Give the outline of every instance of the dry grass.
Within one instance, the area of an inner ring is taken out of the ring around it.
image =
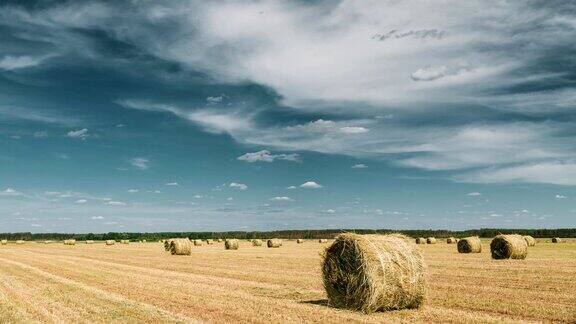
[[[459,254],[452,244],[419,245],[427,264],[429,276],[427,300],[422,308],[368,314],[329,307],[321,276],[321,252],[328,246],[323,244],[298,244],[292,240],[279,249],[261,249],[248,244],[231,253],[218,244],[192,250],[191,256],[175,257],[163,252],[161,243],[133,244],[116,248],[106,248],[103,244],[77,245],[73,250],[61,244],[8,244],[0,249],[0,323],[158,323],[193,322],[318,323],[449,322],[453,323],[576,322],[576,242],[572,240],[559,244],[540,242],[529,250],[529,256],[523,261],[507,260],[495,261],[490,258],[489,240],[482,240],[483,253]]]

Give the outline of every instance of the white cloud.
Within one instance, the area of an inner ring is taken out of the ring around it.
[[[289,186],[287,187],[286,188],[286,189],[291,190],[297,189],[297,187],[295,186]]]
[[[228,196],[227,201],[234,201],[234,198],[233,197],[229,197]]]
[[[126,206],[127,204],[123,202],[117,201],[109,201],[108,200],[107,205],[112,206]]]
[[[240,190],[247,190],[248,188],[247,184],[246,186],[245,184],[232,182],[232,183],[229,184],[229,187],[232,188]]]
[[[314,181],[308,181],[300,185],[301,188],[312,189],[317,189],[322,188],[322,185],[319,184]]]
[[[18,56],[5,56],[2,58],[0,58],[0,69],[12,71],[12,70],[16,70],[35,66],[39,65],[46,57],[19,56]]]
[[[568,198],[564,195],[557,194],[556,196],[555,194],[555,198],[558,199],[564,199]]]
[[[145,170],[149,168],[149,164],[151,162],[146,158],[141,157],[137,157],[130,160],[130,164],[135,167],[142,170]]]
[[[351,167],[353,169],[361,169],[368,168],[368,166],[364,164],[356,164]]]
[[[333,209],[327,209],[322,212],[329,214],[333,214],[337,212]]]
[[[196,199],[201,199],[205,197],[202,195],[198,195],[198,194],[193,197]]]
[[[483,195],[479,192],[471,192],[466,194],[468,196],[479,196]]]
[[[79,139],[84,140],[90,136],[87,128],[83,128],[83,129],[69,131],[66,135],[67,137]]]
[[[177,182],[170,182],[165,184],[167,186],[179,186],[179,183]]]
[[[456,176],[455,179],[459,181],[482,183],[505,183],[509,182],[530,183],[544,183],[560,185],[572,186],[576,185],[576,164],[572,163],[544,162],[533,164],[526,164],[508,167],[490,169],[471,172]]]
[[[370,130],[364,127],[354,126],[346,126],[339,128],[340,132],[347,134],[359,134],[366,133]]]
[[[45,131],[38,131],[34,132],[33,136],[36,138],[43,138],[48,137],[48,133]]]
[[[270,201],[279,202],[289,202],[293,201],[293,199],[289,197],[285,196],[277,196],[272,198],[271,197]]]
[[[216,104],[221,103],[224,97],[223,95],[219,96],[208,96],[206,99],[207,103],[210,104]]]
[[[458,67],[438,66],[434,66],[436,67],[431,67],[420,69],[411,74],[412,80],[417,81],[432,81],[446,77],[460,74],[470,70],[469,68],[465,67]]]
[[[126,191],[129,193],[137,193],[140,191],[137,189],[130,189]]]
[[[87,200],[85,199],[79,199],[74,202],[77,204],[83,204],[87,203]]]
[[[7,188],[1,191],[0,192],[0,196],[13,196],[11,197],[18,196],[23,196],[23,193],[12,188]]]
[[[267,150],[261,150],[261,151],[250,153],[246,153],[238,157],[237,159],[243,161],[250,163],[259,162],[273,162],[276,160],[283,160],[292,161],[296,162],[299,161],[299,155],[294,153],[295,154],[273,154]]]
[[[102,216],[92,216],[91,219],[94,220],[101,220],[105,218]]]

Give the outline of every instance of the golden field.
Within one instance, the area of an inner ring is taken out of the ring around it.
[[[458,254],[454,244],[421,245],[428,267],[428,298],[424,307],[416,310],[404,310],[366,315],[358,312],[330,308],[327,304],[321,276],[321,254],[326,245],[311,240],[299,245],[294,241],[285,241],[281,248],[254,247],[242,240],[239,251],[225,250],[222,243],[193,247],[192,256],[173,256],[165,252],[161,243],[135,243],[106,246],[102,241],[87,245],[79,241],[73,246],[60,243],[44,244],[31,243],[0,245],[0,323],[60,322],[255,322],[259,323],[298,322],[447,322],[576,322],[576,242],[553,244],[540,241],[535,247],[530,247],[527,260],[492,261],[489,252],[489,241],[483,241],[483,252],[479,254]]]

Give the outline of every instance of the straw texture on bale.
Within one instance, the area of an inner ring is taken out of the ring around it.
[[[2,245],[6,245],[8,242],[8,241],[4,239],[0,241],[0,242]]]
[[[528,250],[528,246],[526,241],[523,236],[515,234],[510,235],[498,235],[492,239],[490,246],[492,258],[495,259],[525,259],[527,255]]]
[[[297,243],[300,244],[305,242],[305,240],[303,239],[297,239]]]
[[[261,239],[253,239],[252,241],[252,245],[255,246],[262,246],[263,242]]]
[[[322,266],[324,286],[330,303],[334,307],[358,310],[368,313],[376,311],[382,311],[409,308],[418,308],[423,304],[426,294],[426,268],[422,254],[418,247],[414,244],[412,239],[400,234],[380,235],[362,235],[351,233],[346,233],[338,235],[335,240],[326,250]]]
[[[422,237],[416,239],[416,244],[426,244],[426,239]]]
[[[449,238],[447,238],[447,244],[453,244],[457,242],[455,238],[451,237]]]
[[[326,239],[319,239],[319,243],[326,243],[329,241]]]
[[[432,237],[428,237],[426,240],[427,244],[436,244],[437,242],[436,238]]]
[[[192,246],[192,242],[187,238],[182,238],[180,239],[175,239],[171,241],[170,246],[170,253],[173,255],[189,255],[191,254]]]
[[[170,251],[170,246],[171,242],[175,239],[168,239],[164,241],[164,245],[165,251]]]
[[[194,240],[193,242],[195,246],[201,246],[203,245],[203,241],[198,239]]]
[[[532,236],[526,235],[524,236],[523,236],[526,241],[527,245],[530,246],[535,246],[536,242],[536,241]]]
[[[86,240],[86,242],[84,243],[89,244],[94,244],[94,241],[92,240]]]
[[[106,240],[105,243],[106,245],[110,246],[115,244],[115,241],[113,240]]]
[[[68,239],[63,241],[64,245],[74,245],[76,244],[76,240],[74,239]],[[47,241],[46,244],[47,242],[47,244],[51,242]]]
[[[275,238],[273,239],[269,239],[267,242],[268,249],[269,248],[278,248],[282,246],[282,240]]]
[[[237,250],[239,247],[239,241],[236,239],[226,239],[225,244],[225,249],[230,250]]]
[[[481,241],[479,237],[467,237],[459,240],[458,239],[457,245],[457,249],[459,253],[481,253],[482,247]]]
[[[555,238],[552,238],[552,243],[560,243],[562,242],[561,238],[557,237],[553,237]]]
[[[16,244],[23,244],[26,242],[23,240],[18,240],[17,239]]]

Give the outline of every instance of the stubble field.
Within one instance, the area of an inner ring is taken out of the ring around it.
[[[109,246],[99,242],[89,245],[79,242],[74,246],[66,246],[60,243],[40,244],[29,242],[22,245],[10,244],[0,247],[0,323],[60,322],[255,322],[259,323],[282,322],[396,322],[400,321],[419,322],[576,322],[576,242],[556,244],[539,242],[535,247],[530,247],[527,260],[492,261],[489,255],[489,241],[483,241],[483,254],[457,254],[455,244],[421,245],[428,268],[428,300],[422,309],[370,314],[332,308],[328,306],[320,275],[321,253],[327,245],[312,241],[299,244],[286,240],[282,248],[253,247],[245,240],[237,251],[224,250],[223,243],[193,247],[192,256],[173,256],[163,250],[162,243],[137,243]]]

